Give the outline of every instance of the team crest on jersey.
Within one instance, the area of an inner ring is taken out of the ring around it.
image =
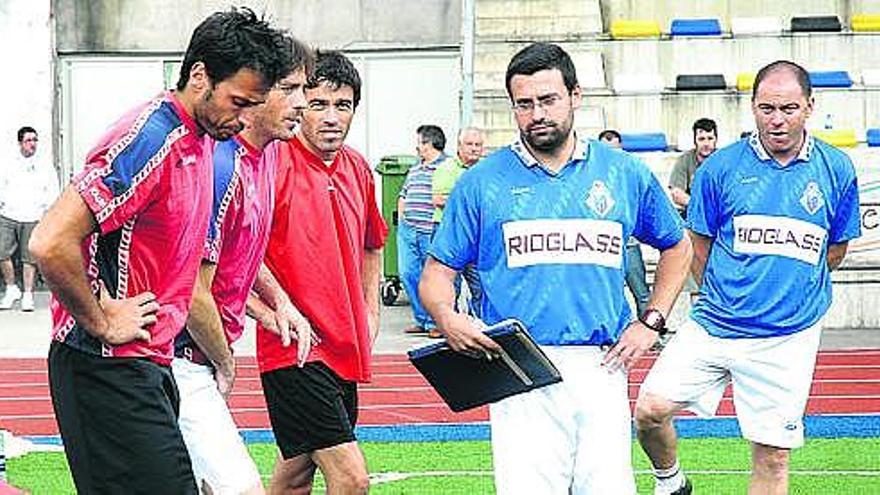
[[[819,211],[824,204],[824,197],[817,183],[811,180],[807,185],[800,199],[800,203],[809,214],[812,215]]]
[[[615,202],[610,192],[603,181],[594,181],[586,199],[586,205],[596,214],[600,217],[605,217],[612,209],[615,203]]]

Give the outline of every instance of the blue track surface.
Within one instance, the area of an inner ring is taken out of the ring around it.
[[[434,424],[371,426],[357,426],[357,436],[359,441],[372,442],[408,442],[490,440],[490,431],[488,423],[471,423],[467,424]],[[806,437],[811,438],[863,438],[880,437],[880,415],[853,416],[849,415],[809,416],[805,418]],[[704,419],[687,417],[676,420],[677,431],[681,438],[728,438],[740,436],[740,431],[735,418],[718,418]],[[271,430],[263,429],[241,430],[245,443],[274,443],[274,437]],[[29,436],[25,439],[41,445],[61,445],[60,436]]]

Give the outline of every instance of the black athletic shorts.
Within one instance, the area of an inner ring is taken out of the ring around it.
[[[80,351],[54,340],[50,348],[48,363],[51,394],[56,417],[70,468],[78,494],[196,494],[197,490],[188,453],[178,427],[179,395],[170,369],[141,358],[105,358]]]
[[[276,442],[284,458],[288,459],[307,453],[331,447],[356,440],[354,430],[357,419],[357,383],[344,380],[322,362],[308,362],[301,368],[293,366],[262,373],[261,379]]]

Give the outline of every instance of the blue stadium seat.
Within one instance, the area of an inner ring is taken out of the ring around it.
[[[846,71],[811,71],[809,74],[810,81],[813,87],[822,88],[847,88],[852,86],[853,84],[852,80]]]
[[[866,134],[866,138],[868,146],[873,147],[880,147],[880,128],[873,128],[867,130]]]
[[[622,146],[625,151],[634,152],[659,151],[665,151],[667,148],[667,140],[665,134],[661,133],[639,133],[637,134],[622,134]]]
[[[721,35],[721,28],[719,20],[715,19],[674,19],[671,24],[670,33],[673,36],[712,36]]]

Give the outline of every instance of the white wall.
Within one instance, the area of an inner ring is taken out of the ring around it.
[[[350,56],[360,71],[363,82],[362,97],[347,142],[366,156],[374,167],[382,156],[390,154],[414,154],[415,129],[418,125],[429,123],[441,126],[448,136],[447,152],[454,153],[458,122],[460,81],[458,53],[443,52],[425,53],[407,53],[355,54]],[[61,69],[61,105],[62,163],[66,173],[81,169],[85,155],[106,128],[133,106],[160,92],[164,86],[164,66],[175,62],[159,57],[95,57],[62,57],[59,62]]]
[[[3,41],[0,45],[0,56],[5,70],[0,83],[4,100],[3,117],[0,121],[0,151],[4,154],[17,149],[16,131],[25,124],[37,129],[40,139],[37,152],[52,155],[52,103],[53,99],[51,35],[48,0],[1,0],[0,5],[0,31]]]

